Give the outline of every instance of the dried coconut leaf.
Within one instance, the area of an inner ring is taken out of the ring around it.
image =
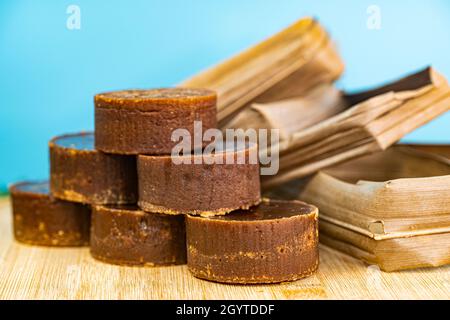
[[[248,108],[244,110],[228,124],[228,128],[240,128],[244,129],[255,128],[264,128],[268,129],[275,128],[279,128],[281,138],[285,140],[290,138],[294,133],[307,128],[344,110],[346,106],[342,99],[341,92],[331,85],[325,84],[316,88],[309,94],[303,97],[288,99],[266,104],[254,103]]]
[[[381,94],[359,103],[336,115],[308,128],[294,133],[289,138],[280,141],[280,171],[277,176],[263,177],[263,184],[265,188],[274,186],[281,183],[310,174],[325,167],[360,156],[385,149],[416,128],[424,124],[450,109],[450,89],[445,79],[431,68],[427,68],[413,75],[409,76],[394,83],[369,91],[370,94]],[[358,101],[362,97],[366,98],[370,96],[367,92],[356,95],[351,101]],[[403,89],[399,92],[387,91],[393,89]],[[409,82],[411,90],[405,90]]]
[[[396,145],[390,149],[333,166],[311,177],[293,180],[269,192],[277,198],[287,197],[291,199],[299,198],[317,205],[320,211],[320,241],[324,244],[346,253],[370,264],[377,264],[384,272],[423,267],[436,267],[450,263],[450,209],[448,205],[450,198],[450,146],[443,145],[421,146],[416,147],[434,150],[434,154],[401,145]]]
[[[314,176],[300,195],[302,199],[317,204],[324,219],[331,219],[336,223],[341,222],[364,231],[368,235],[379,239],[389,237],[411,236],[421,232],[432,233],[434,229],[447,228],[450,232],[450,209],[447,205],[450,201],[450,160],[433,156],[399,146],[395,146],[385,151],[357,159],[327,169]],[[371,225],[375,223],[382,225],[381,229]]]
[[[425,267],[437,267],[450,264],[450,253],[448,249],[450,246],[450,232],[418,235],[411,237],[384,239],[386,240],[377,240],[346,228],[323,220],[320,220],[320,240],[323,244],[362,260],[369,264],[376,264],[384,271],[388,272]]]

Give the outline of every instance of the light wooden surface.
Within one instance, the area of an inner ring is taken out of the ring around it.
[[[315,276],[295,282],[276,285],[254,285],[250,286],[218,284],[197,279],[191,276],[185,266],[154,268],[121,267],[104,264],[96,261],[90,257],[88,248],[78,249],[40,248],[18,244],[13,239],[11,229],[11,217],[8,200],[0,199],[0,299],[385,299],[450,299],[450,266],[433,269],[425,269],[395,273],[384,273],[373,267],[323,246],[321,248],[321,261],[319,271]]]

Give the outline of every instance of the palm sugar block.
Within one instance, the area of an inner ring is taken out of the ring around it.
[[[135,206],[129,205],[98,205],[93,207],[92,212],[91,247],[91,255],[98,260],[112,264],[142,266],[156,266],[186,264],[185,220],[183,216],[174,216],[143,212]]]
[[[237,211],[227,215],[210,217],[186,216],[187,251],[188,267],[191,273],[196,277],[217,282],[241,284],[276,283],[300,279],[311,275],[317,270],[319,261],[318,242],[318,208],[300,201],[268,200],[264,199],[259,206],[254,207],[247,211]]]
[[[48,182],[23,182],[12,185],[10,188],[12,202],[13,226],[15,239],[20,242],[33,245],[50,246],[84,246],[89,244],[90,219],[91,213],[89,206],[77,203],[60,200],[52,198],[49,193]]]
[[[139,197],[138,205],[143,211],[171,214],[189,214],[205,216],[222,215],[238,209],[246,209],[261,202],[260,186],[259,161],[251,161],[252,152],[257,158],[257,144],[248,144],[240,148],[235,147],[229,148],[224,148],[219,152],[202,155],[156,156],[138,155]],[[196,157],[202,157],[198,163]]]
[[[216,92],[205,89],[171,88],[163,89],[116,91],[98,94],[94,97],[95,107],[95,145],[97,149],[108,153],[127,154],[170,154],[172,149],[177,143],[171,140],[173,131],[177,129],[186,129],[193,137],[194,133],[194,121],[201,121],[201,127],[203,131],[217,126],[216,113]]]
[[[55,137],[50,142],[50,187],[52,195],[57,198],[69,201],[92,204],[132,204],[137,202],[137,178],[136,157],[132,156],[105,154],[94,149],[94,133],[78,133]]]

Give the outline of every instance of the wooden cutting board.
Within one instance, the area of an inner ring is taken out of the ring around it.
[[[275,285],[226,285],[200,280],[191,276],[185,266],[153,268],[119,267],[98,262],[90,257],[88,248],[47,248],[33,247],[16,243],[12,236],[11,216],[8,199],[0,199],[0,299],[450,299],[450,266],[431,269],[424,269],[394,273],[382,273],[377,267],[368,265],[324,246],[320,248],[321,261],[318,273],[310,278],[294,282]]]

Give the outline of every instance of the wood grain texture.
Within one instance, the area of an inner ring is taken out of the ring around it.
[[[11,217],[8,200],[0,199],[0,299],[450,299],[450,266],[432,269],[423,269],[394,273],[384,273],[373,267],[324,246],[320,249],[321,261],[318,273],[310,278],[294,282],[275,285],[224,285],[196,279],[189,274],[186,266],[151,268],[123,267],[109,265],[98,262],[90,257],[88,248],[44,248],[27,246],[16,243],[12,236]]]

